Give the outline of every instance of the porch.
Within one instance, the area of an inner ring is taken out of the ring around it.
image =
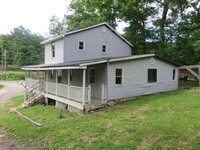
[[[69,106],[72,106],[81,110],[84,110],[85,106],[97,106],[102,104],[106,102],[107,100],[107,87],[104,83],[100,84],[97,81],[96,83],[91,85],[89,80],[89,69],[53,69],[55,70],[34,71],[30,71],[30,69],[27,73],[26,82],[26,86],[30,88],[33,88],[33,86],[42,81],[43,84],[42,87],[45,99],[52,99],[58,102],[65,104]],[[44,78],[38,76],[42,73],[39,72],[43,72],[44,76]],[[99,94],[94,94],[94,92],[98,93]],[[95,76],[99,76],[96,74],[95,72]],[[93,94],[92,92],[93,89]]]

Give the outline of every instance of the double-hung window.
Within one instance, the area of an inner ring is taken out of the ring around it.
[[[102,53],[106,53],[107,52],[107,48],[106,45],[102,45]]]
[[[122,85],[123,76],[123,72],[122,68],[116,68],[115,73],[115,85]]]
[[[157,69],[148,69],[148,83],[158,82],[157,81]]]
[[[55,42],[52,42],[51,45],[51,54],[54,59],[55,56]]]
[[[175,81],[176,75],[176,69],[173,69],[173,71],[172,80]]]
[[[84,42],[80,41],[79,42],[79,50],[83,51],[84,50],[84,46],[85,46]]]

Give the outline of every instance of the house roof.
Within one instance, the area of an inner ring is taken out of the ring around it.
[[[88,60],[84,60],[69,62],[60,63],[52,64],[43,64],[37,65],[25,66],[21,68],[24,70],[48,70],[65,69],[85,69],[90,65],[100,64],[110,62],[115,62],[129,60],[139,59],[144,58],[153,57],[157,57],[157,58],[167,62],[168,63],[172,64],[176,66],[180,66],[180,65],[172,61],[161,57],[154,54],[145,54],[143,55],[137,55],[121,57],[109,57],[93,59]]]
[[[84,28],[72,31],[70,31],[64,34],[48,39],[42,42],[41,43],[41,44],[45,44],[61,39],[68,35],[69,35],[80,32],[95,28],[101,26],[105,25],[106,26],[114,33],[125,42],[130,46],[133,47],[133,45],[129,42],[116,31],[109,25],[105,22],[98,24]]]

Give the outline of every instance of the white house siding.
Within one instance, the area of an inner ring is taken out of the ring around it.
[[[87,30],[80,32],[74,34],[68,35],[64,38],[64,50],[65,48],[64,55],[64,61],[67,62],[81,60],[93,59],[97,58],[108,57],[115,57],[130,56],[131,54],[131,47],[114,33],[108,28],[105,26],[102,26]],[[83,51],[79,50],[78,47],[79,41],[81,41],[85,43],[85,47]],[[107,47],[107,53],[102,53],[102,45],[106,45]],[[102,32],[102,27],[106,28],[106,32]]]
[[[109,100],[135,96],[144,95],[161,92],[175,90],[178,88],[178,68],[175,66],[168,63],[164,62],[159,59],[155,58],[155,64],[150,64],[150,58],[145,58],[143,59],[133,60],[117,62],[113,62],[109,64],[108,71],[108,98]],[[115,83],[115,69],[117,68],[122,68],[123,70],[123,85],[121,86],[116,86]],[[148,69],[157,69],[157,82],[153,83],[148,83]],[[176,69],[176,79],[174,82],[172,79],[173,69]]]
[[[51,43],[46,44],[45,47],[45,64],[61,63],[64,62],[64,40],[62,39],[55,41],[55,57],[52,57],[51,44]]]

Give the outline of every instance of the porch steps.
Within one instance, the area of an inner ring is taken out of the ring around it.
[[[87,107],[89,108],[85,110],[89,113],[91,113],[96,112],[104,110],[108,107],[110,106],[106,104],[102,104],[97,106],[91,105],[93,106]]]

